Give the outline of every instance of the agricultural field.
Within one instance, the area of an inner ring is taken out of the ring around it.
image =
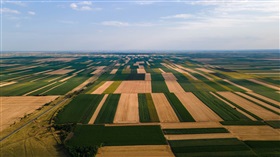
[[[227,54],[211,52],[202,52],[198,53],[162,53],[152,54],[130,53],[112,53],[108,54],[82,53],[74,55],[66,53],[58,55],[54,54],[24,56],[6,56],[1,58],[0,76],[1,115],[3,115],[1,126],[3,131],[25,122],[24,118],[32,116],[34,110],[45,112],[44,107],[49,108],[50,118],[43,121],[48,123],[50,133],[57,139],[57,143],[69,156],[78,156],[82,154],[92,156],[119,156],[123,153],[128,156],[139,154],[143,156],[168,156],[172,157],[191,156],[280,156],[280,132],[280,76],[269,74],[279,70],[277,59],[279,59],[278,53],[269,52],[265,55],[251,52],[231,52]],[[58,100],[62,103],[49,105]],[[42,123],[38,119],[37,123]]]

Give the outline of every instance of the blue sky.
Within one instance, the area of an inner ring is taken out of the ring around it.
[[[72,51],[125,50],[203,50],[246,49],[279,49],[279,1],[267,0],[263,1],[257,0],[206,0],[202,1],[198,0],[178,1],[135,1],[132,0],[120,1],[113,0],[109,1],[65,1],[49,0],[41,1],[37,0],[29,1],[14,1],[2,0],[1,5],[2,29],[2,51],[46,51],[67,50]]]

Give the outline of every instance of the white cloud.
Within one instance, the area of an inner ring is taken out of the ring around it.
[[[176,15],[161,17],[163,19],[188,19],[194,16],[190,14],[177,14]]]
[[[102,24],[100,25],[109,26],[124,27],[130,26],[130,24],[126,22],[116,21],[104,21],[100,23]]]
[[[98,11],[103,9],[101,8],[96,8],[92,7],[92,2],[90,1],[81,1],[83,2],[72,3],[70,4],[70,8],[74,9],[72,10],[83,11],[89,11],[93,10]]]
[[[15,10],[7,8],[0,8],[0,12],[3,13],[17,14],[19,14],[21,13],[17,10]]]
[[[28,14],[31,15],[36,15],[36,13],[32,11],[28,11]]]
[[[133,23],[118,21],[105,21],[101,22],[101,25],[108,26],[123,27],[148,27],[155,26],[155,24],[151,23],[146,23],[144,22],[140,23],[142,22],[138,23]]]

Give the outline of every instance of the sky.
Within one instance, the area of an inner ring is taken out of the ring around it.
[[[35,0],[16,1],[14,0],[1,0],[1,28],[2,50],[5,51],[114,51],[137,50],[232,50],[255,49],[279,49],[279,0],[187,0],[183,1],[177,0],[168,0],[163,1],[157,0],[149,1],[123,0],[119,1],[115,0],[84,1],[76,0],[43,0],[45,1]]]

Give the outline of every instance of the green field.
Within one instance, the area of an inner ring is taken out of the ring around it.
[[[73,99],[69,104],[60,111],[56,117],[56,124],[75,123],[82,123],[87,124],[94,112],[99,103],[103,97],[105,95],[97,95],[81,94]]]
[[[65,144],[73,146],[101,146],[99,145],[106,146],[111,146],[132,145],[163,145],[167,144],[165,139],[159,126],[112,126],[112,127],[101,125],[77,125],[74,131],[74,136]]]
[[[118,103],[120,96],[120,94],[109,94],[100,111],[94,123],[96,124],[113,123],[114,118]]]

